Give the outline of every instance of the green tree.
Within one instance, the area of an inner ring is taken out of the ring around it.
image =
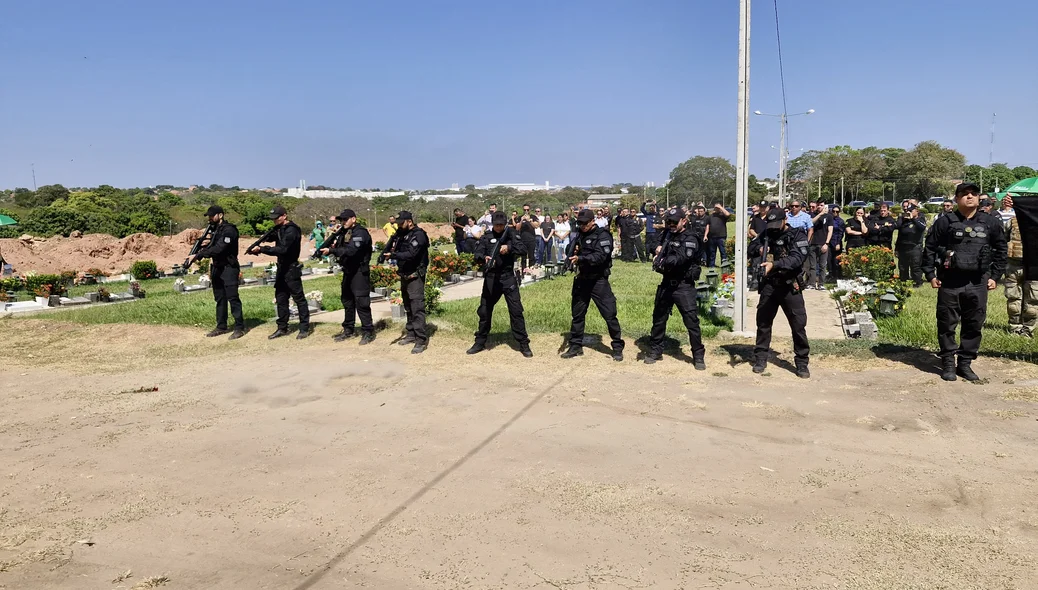
[[[469,184],[465,185],[464,190],[468,193],[474,193],[476,189],[475,185],[473,184]]]
[[[684,202],[721,200],[727,195],[734,195],[736,170],[729,160],[719,157],[694,156],[673,169],[667,186],[670,191],[671,202],[680,203]]]
[[[1031,167],[1027,166],[1018,166],[1014,168],[1013,167],[1012,172],[1015,177],[1017,181],[1022,180],[1028,178],[1038,177],[1038,171]]]
[[[67,200],[71,192],[61,184],[49,185],[41,186],[36,192],[35,202],[36,206],[46,206],[61,200]]]
[[[906,152],[897,159],[892,170],[892,176],[898,178],[898,196],[917,198],[922,201],[934,196],[948,195],[953,188],[951,180],[961,177],[965,167],[965,156],[956,150],[942,146],[938,142],[930,140],[917,144],[913,149]]]

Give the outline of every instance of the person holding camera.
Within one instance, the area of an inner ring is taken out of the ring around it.
[[[922,245],[926,232],[926,223],[920,212],[919,208],[911,203],[904,205],[902,213],[895,226],[898,232],[898,236],[895,249],[898,261],[898,267],[899,279],[903,281],[912,280],[916,289],[922,285]]]

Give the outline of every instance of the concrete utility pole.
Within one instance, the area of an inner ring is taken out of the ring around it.
[[[819,175],[818,182],[818,190],[817,199],[821,199],[822,182],[821,175]]]
[[[736,218],[735,232],[736,234],[734,264],[736,289],[733,295],[733,333],[742,336],[753,336],[746,331],[747,270],[746,266],[747,236],[748,175],[749,117],[750,45],[751,0],[740,0],[740,6],[738,68],[737,159],[737,179],[735,200]],[[780,180],[780,195],[782,189]]]

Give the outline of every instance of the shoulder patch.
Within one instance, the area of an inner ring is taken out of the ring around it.
[[[229,237],[225,237],[224,240],[224,242],[229,244],[231,242],[231,238]]]
[[[796,244],[797,246],[802,248],[808,246],[808,241],[806,240],[800,240],[802,241],[797,241]]]
[[[418,241],[416,240],[412,240],[411,245],[414,247],[418,247]]]
[[[602,246],[608,246],[610,245],[610,241],[608,240],[602,240],[598,243]]]

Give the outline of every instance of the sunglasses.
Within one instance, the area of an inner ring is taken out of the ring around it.
[[[799,208],[802,206],[798,204],[794,204],[790,206],[793,208]]]
[[[972,190],[968,190],[957,194],[958,197],[967,196],[979,196],[978,192]]]

